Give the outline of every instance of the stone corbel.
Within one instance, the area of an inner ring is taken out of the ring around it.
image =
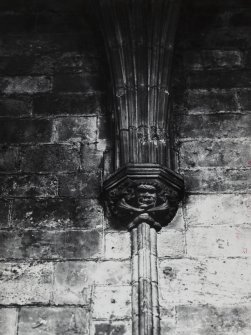
[[[175,172],[176,164],[174,145],[173,117],[171,100],[170,87],[174,38],[175,34],[180,2],[179,0],[95,0],[95,10],[98,15],[106,47],[112,81],[115,125],[114,129],[116,141],[115,146],[114,173],[103,182],[103,193],[110,218],[121,228],[126,228],[131,232],[132,286],[132,305],[133,335],[160,335],[160,322],[158,292],[157,253],[157,233],[172,220],[177,211],[179,203],[183,195],[183,178]]]

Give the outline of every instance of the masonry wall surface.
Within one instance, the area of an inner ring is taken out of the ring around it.
[[[0,176],[0,335],[61,335],[65,334],[115,335],[131,335],[130,241],[128,232],[114,230],[105,217],[100,200],[100,184],[111,165],[106,154],[112,149],[111,122],[111,111],[108,94],[110,83],[102,38],[84,0],[61,1],[57,0],[2,0],[0,4]],[[174,221],[158,234],[161,318],[162,334],[181,335],[250,335],[251,285],[250,173],[251,47],[251,3],[243,0],[192,0],[183,2],[175,52],[174,71],[174,108],[177,132],[176,146],[180,173],[186,177],[186,196]]]

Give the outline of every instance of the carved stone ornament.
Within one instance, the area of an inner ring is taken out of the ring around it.
[[[176,214],[183,190],[183,179],[176,173],[169,169],[156,164],[128,164],[120,169],[104,182],[103,188],[104,192],[103,194],[108,214],[116,222],[121,226],[126,227],[130,230],[138,226],[141,222],[145,222],[159,231],[162,226],[166,226],[173,218]]]

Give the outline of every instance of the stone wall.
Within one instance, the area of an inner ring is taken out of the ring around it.
[[[101,36],[84,0],[9,0],[0,2],[0,144],[0,193],[0,335],[56,335],[60,334],[131,335],[130,241],[128,232],[112,230],[104,216],[100,200],[100,186],[104,172],[111,166],[104,153],[111,147],[110,114],[107,91],[110,85]],[[162,334],[181,335],[249,335],[251,331],[250,314],[251,241],[250,216],[250,179],[251,41],[251,4],[246,0],[184,0],[177,39],[174,67],[174,107],[177,123],[177,148],[180,173],[184,174],[186,182],[186,197],[174,221],[158,235],[159,271]]]
[[[103,168],[103,153],[108,145],[109,125],[106,110],[106,88],[109,84],[101,36],[83,0],[63,1],[59,0],[1,1],[0,28],[1,33],[0,42],[0,92],[0,140],[1,144],[0,165],[1,172],[0,231],[0,335],[73,334],[124,334],[130,327],[130,282],[129,241],[125,238],[119,244],[116,234],[108,229],[99,199]]]
[[[176,220],[159,236],[160,273],[160,298],[162,309],[162,334],[206,335],[217,334],[224,335],[251,334],[251,324],[248,316],[251,312],[250,288],[251,268],[251,231],[250,162],[251,152],[251,98],[250,44],[251,40],[251,3],[247,1],[197,1],[184,3],[177,39],[174,73],[175,108],[177,123],[177,144],[180,174],[184,174],[186,183],[186,196]]]

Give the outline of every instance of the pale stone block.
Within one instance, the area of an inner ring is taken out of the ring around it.
[[[131,254],[130,239],[130,233],[128,232],[113,232],[111,233],[107,233],[105,237],[105,257],[109,259],[109,258],[114,259],[126,259],[130,258]]]
[[[207,195],[193,195],[189,196],[188,200],[185,206],[185,216],[188,226],[192,226],[201,225],[205,226],[225,224],[228,225],[241,225],[247,223],[251,223],[251,195],[247,194],[233,195],[235,194],[209,194]]]
[[[0,266],[0,300],[2,304],[17,304],[24,305],[22,304],[41,303],[49,303],[51,297],[52,291],[53,271],[53,267],[52,263],[35,264],[29,263],[1,263]]]
[[[131,317],[131,286],[96,286],[94,289],[94,293],[92,297],[93,305],[93,312],[92,317],[98,319],[106,319],[113,320]]]
[[[181,257],[184,255],[185,251],[185,247],[184,232],[182,231],[177,230],[173,229],[169,229],[171,230],[161,231],[158,235],[158,256],[161,257]]]
[[[192,257],[203,256],[207,257],[208,256],[216,257],[219,256],[230,257],[228,256],[235,257],[239,256],[250,257],[251,255],[251,227],[239,227],[217,226],[214,227],[197,227],[188,229],[186,233],[187,255]]]
[[[62,262],[55,264],[55,270],[54,291],[53,293],[55,304],[89,304],[91,297],[91,292],[94,285],[119,285],[130,284],[131,277],[130,266],[130,261],[125,261],[121,262],[115,261],[95,262],[89,261],[87,262],[74,261],[70,262]]]
[[[17,327],[18,313],[16,308],[1,308],[0,311],[0,335],[16,335],[17,333]]]
[[[251,288],[250,282],[251,274],[251,259],[244,258],[216,259],[201,259],[198,260],[194,259],[188,259],[164,260],[160,262],[159,270],[160,298],[161,306],[167,308],[174,305],[193,304],[211,304],[217,306],[223,306],[231,304],[246,303],[250,302]]]

